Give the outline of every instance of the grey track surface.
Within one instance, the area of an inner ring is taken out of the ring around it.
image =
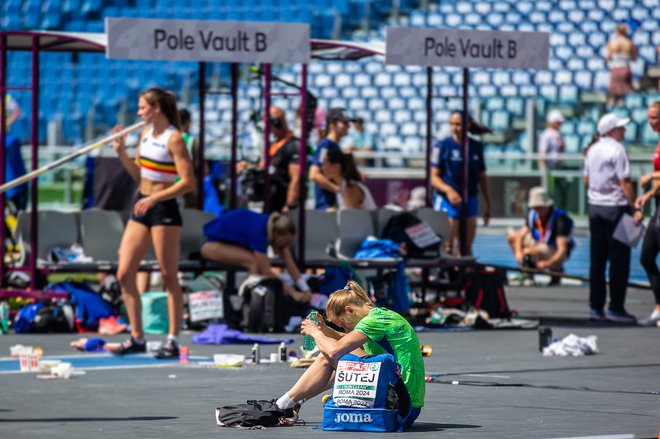
[[[538,351],[538,333],[534,330],[503,330],[460,332],[424,332],[419,334],[421,342],[433,346],[433,355],[425,360],[427,374],[438,374],[441,381],[458,381],[458,385],[427,383],[426,404],[416,425],[406,433],[392,434],[386,437],[504,438],[546,438],[600,435],[634,434],[638,438],[656,438],[660,428],[660,328],[630,327],[610,324],[596,325],[586,323],[588,288],[563,286],[552,288],[507,288],[509,303],[524,317],[540,318],[553,329],[554,336],[560,338],[570,333],[598,336],[599,355],[577,358],[544,358]],[[281,364],[231,369],[207,369],[175,364],[169,367],[103,370],[89,370],[86,375],[68,380],[41,381],[32,374],[0,374],[0,438],[78,438],[101,437],[126,438],[271,437],[357,436],[313,429],[322,419],[322,407],[318,397],[306,403],[301,412],[306,426],[271,428],[264,431],[242,431],[216,427],[212,416],[215,406],[243,402],[248,399],[268,399],[282,395],[302,372]],[[68,344],[80,335],[69,335],[15,335],[0,337],[0,355],[8,355],[10,346],[16,344],[40,345],[47,355],[71,355]],[[630,290],[627,305],[630,311],[640,316],[650,313],[653,303],[651,291]],[[182,339],[191,346],[191,355],[210,356],[215,353],[249,353],[250,346],[200,346],[189,343],[191,334],[185,334]],[[262,346],[263,357],[277,347]],[[124,336],[106,337],[110,341],[120,341]],[[298,335],[296,347],[302,343]]]

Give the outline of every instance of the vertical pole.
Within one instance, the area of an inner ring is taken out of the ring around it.
[[[230,167],[229,172],[230,176],[229,197],[229,208],[232,210],[237,208],[237,171],[236,167],[237,161],[237,150],[238,144],[237,140],[238,120],[238,81],[239,65],[236,63],[231,63],[231,83],[230,87],[231,101],[231,146]],[[227,290],[232,294],[236,294],[236,273],[229,270],[226,274],[226,280]]]
[[[238,146],[237,137],[238,122],[237,124],[238,112],[237,106],[238,94],[238,63],[231,63],[231,97],[232,101],[231,108],[232,115],[231,124],[231,141],[230,174],[230,183],[229,206],[233,211],[237,206],[237,172],[236,168],[237,160],[237,150]]]
[[[269,213],[270,209],[270,171],[270,129],[271,85],[271,65],[266,63],[265,67],[264,105],[264,150],[263,154],[264,172],[263,201],[263,213]]]
[[[426,190],[426,205],[431,207],[432,203],[433,188],[430,183],[431,152],[432,148],[432,125],[433,115],[432,111],[433,87],[433,67],[427,67],[426,107],[427,118],[426,121],[426,156],[425,179],[424,186]]]
[[[468,190],[469,168],[469,140],[467,135],[469,119],[468,110],[468,99],[469,69],[463,68],[463,96],[462,131],[461,135],[462,143],[462,165],[463,163],[461,178],[461,199],[460,232],[460,243],[461,255],[465,256],[469,254],[467,239],[467,212]]]
[[[39,36],[33,36],[31,52],[32,60],[31,91],[32,91],[31,100],[32,107],[31,112],[31,166],[33,171],[38,169],[39,99]],[[30,249],[30,288],[34,290],[37,286],[38,218],[38,178],[34,178],[31,182],[30,192],[31,200]]]
[[[5,184],[5,179],[6,143],[7,127],[5,122],[6,118],[6,89],[7,85],[6,72],[7,74],[6,62],[7,58],[6,53],[6,42],[7,38],[4,34],[0,36],[0,130],[0,184]],[[5,196],[3,192],[0,196],[0,218],[2,221],[2,225],[0,225],[0,286],[5,287],[5,266],[4,262],[5,250],[5,226],[6,222],[5,213]]]
[[[426,132],[425,171],[425,177],[424,186],[426,190],[425,199],[426,206],[432,206],[432,198],[434,191],[431,184],[430,174],[431,172],[431,162],[432,140],[433,135],[432,131],[433,111],[432,105],[433,93],[433,67],[429,66],[426,70],[427,75],[426,94],[426,111],[427,115],[426,122]],[[430,268],[422,268],[422,283],[418,298],[420,298],[422,303],[425,303],[427,288],[427,284],[430,274]]]
[[[299,155],[299,178],[298,225],[298,262],[300,267],[304,269],[306,260],[305,258],[306,226],[305,207],[307,195],[306,170],[307,166],[307,145],[308,129],[307,125],[308,111],[307,104],[308,100],[307,93],[307,65],[302,63],[301,70],[301,109],[300,113],[301,123],[301,131]]]
[[[197,157],[197,168],[195,171],[197,178],[197,206],[200,210],[203,208],[204,196],[205,160],[205,106],[206,84],[206,62],[199,62],[199,81],[198,85],[199,107],[199,133]]]

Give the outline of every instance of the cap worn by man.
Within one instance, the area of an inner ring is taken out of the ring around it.
[[[603,116],[602,116],[597,125],[597,130],[600,135],[604,135],[617,128],[624,126],[630,122],[630,118],[620,118],[617,114],[613,113],[609,113]]]
[[[558,110],[553,110],[548,113],[548,114],[546,118],[546,122],[549,123],[557,123],[557,122],[561,123],[565,121],[564,117],[560,111]]]
[[[528,207],[532,209],[542,207],[550,207],[554,204],[552,198],[551,200],[545,188],[538,186],[540,187],[534,187],[530,189],[528,201]]]
[[[342,121],[348,124],[352,119],[347,113],[344,108],[333,108],[328,111],[326,117],[327,122],[331,122]]]

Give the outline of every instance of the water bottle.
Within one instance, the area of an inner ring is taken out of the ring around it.
[[[0,302],[0,329],[3,334],[9,334],[9,304],[5,301]]]
[[[285,343],[281,342],[279,346],[278,353],[279,351],[279,361],[282,362],[287,362],[288,358],[287,348]]]
[[[179,359],[180,363],[184,364],[188,364],[189,362],[189,350],[188,346],[180,346],[180,352]]]
[[[548,346],[552,343],[552,332],[551,328],[547,327],[540,327],[538,331],[539,331],[539,351],[543,352],[543,349]]]
[[[303,350],[307,351],[311,351],[315,348],[316,344],[314,339],[311,336],[305,335],[303,339]],[[313,310],[307,317],[307,319],[312,321],[313,322],[318,325],[318,320],[317,311]]]
[[[255,364],[259,364],[260,362],[260,347],[258,343],[255,343],[252,348],[252,363]]]

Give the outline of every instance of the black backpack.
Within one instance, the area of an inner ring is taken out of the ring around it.
[[[216,422],[219,426],[250,429],[257,429],[270,426],[277,426],[280,419],[293,416],[288,411],[282,410],[272,401],[258,400],[248,400],[246,404],[229,405],[227,406],[216,408]]]
[[[303,317],[307,314],[308,305],[298,303],[289,298],[284,291],[282,281],[276,278],[266,278],[247,290],[244,294],[245,303],[244,306],[244,325],[249,332],[282,332],[284,327],[288,323],[290,316],[297,315]]]
[[[442,239],[434,233],[428,225],[410,213],[405,212],[396,215],[390,218],[383,231],[382,238],[389,239],[396,243],[403,243],[406,248],[405,256],[409,258],[429,258],[431,259],[440,257]]]
[[[75,332],[75,316],[73,306],[67,302],[53,302],[51,303],[45,303],[38,311],[31,325],[31,332],[38,333],[66,333]]]
[[[505,274],[502,270],[480,269],[472,274],[467,280],[464,287],[465,297],[468,306],[473,307],[478,310],[483,310],[487,312],[490,318],[498,318],[509,319],[513,316],[506,299],[504,287],[505,283]]]

